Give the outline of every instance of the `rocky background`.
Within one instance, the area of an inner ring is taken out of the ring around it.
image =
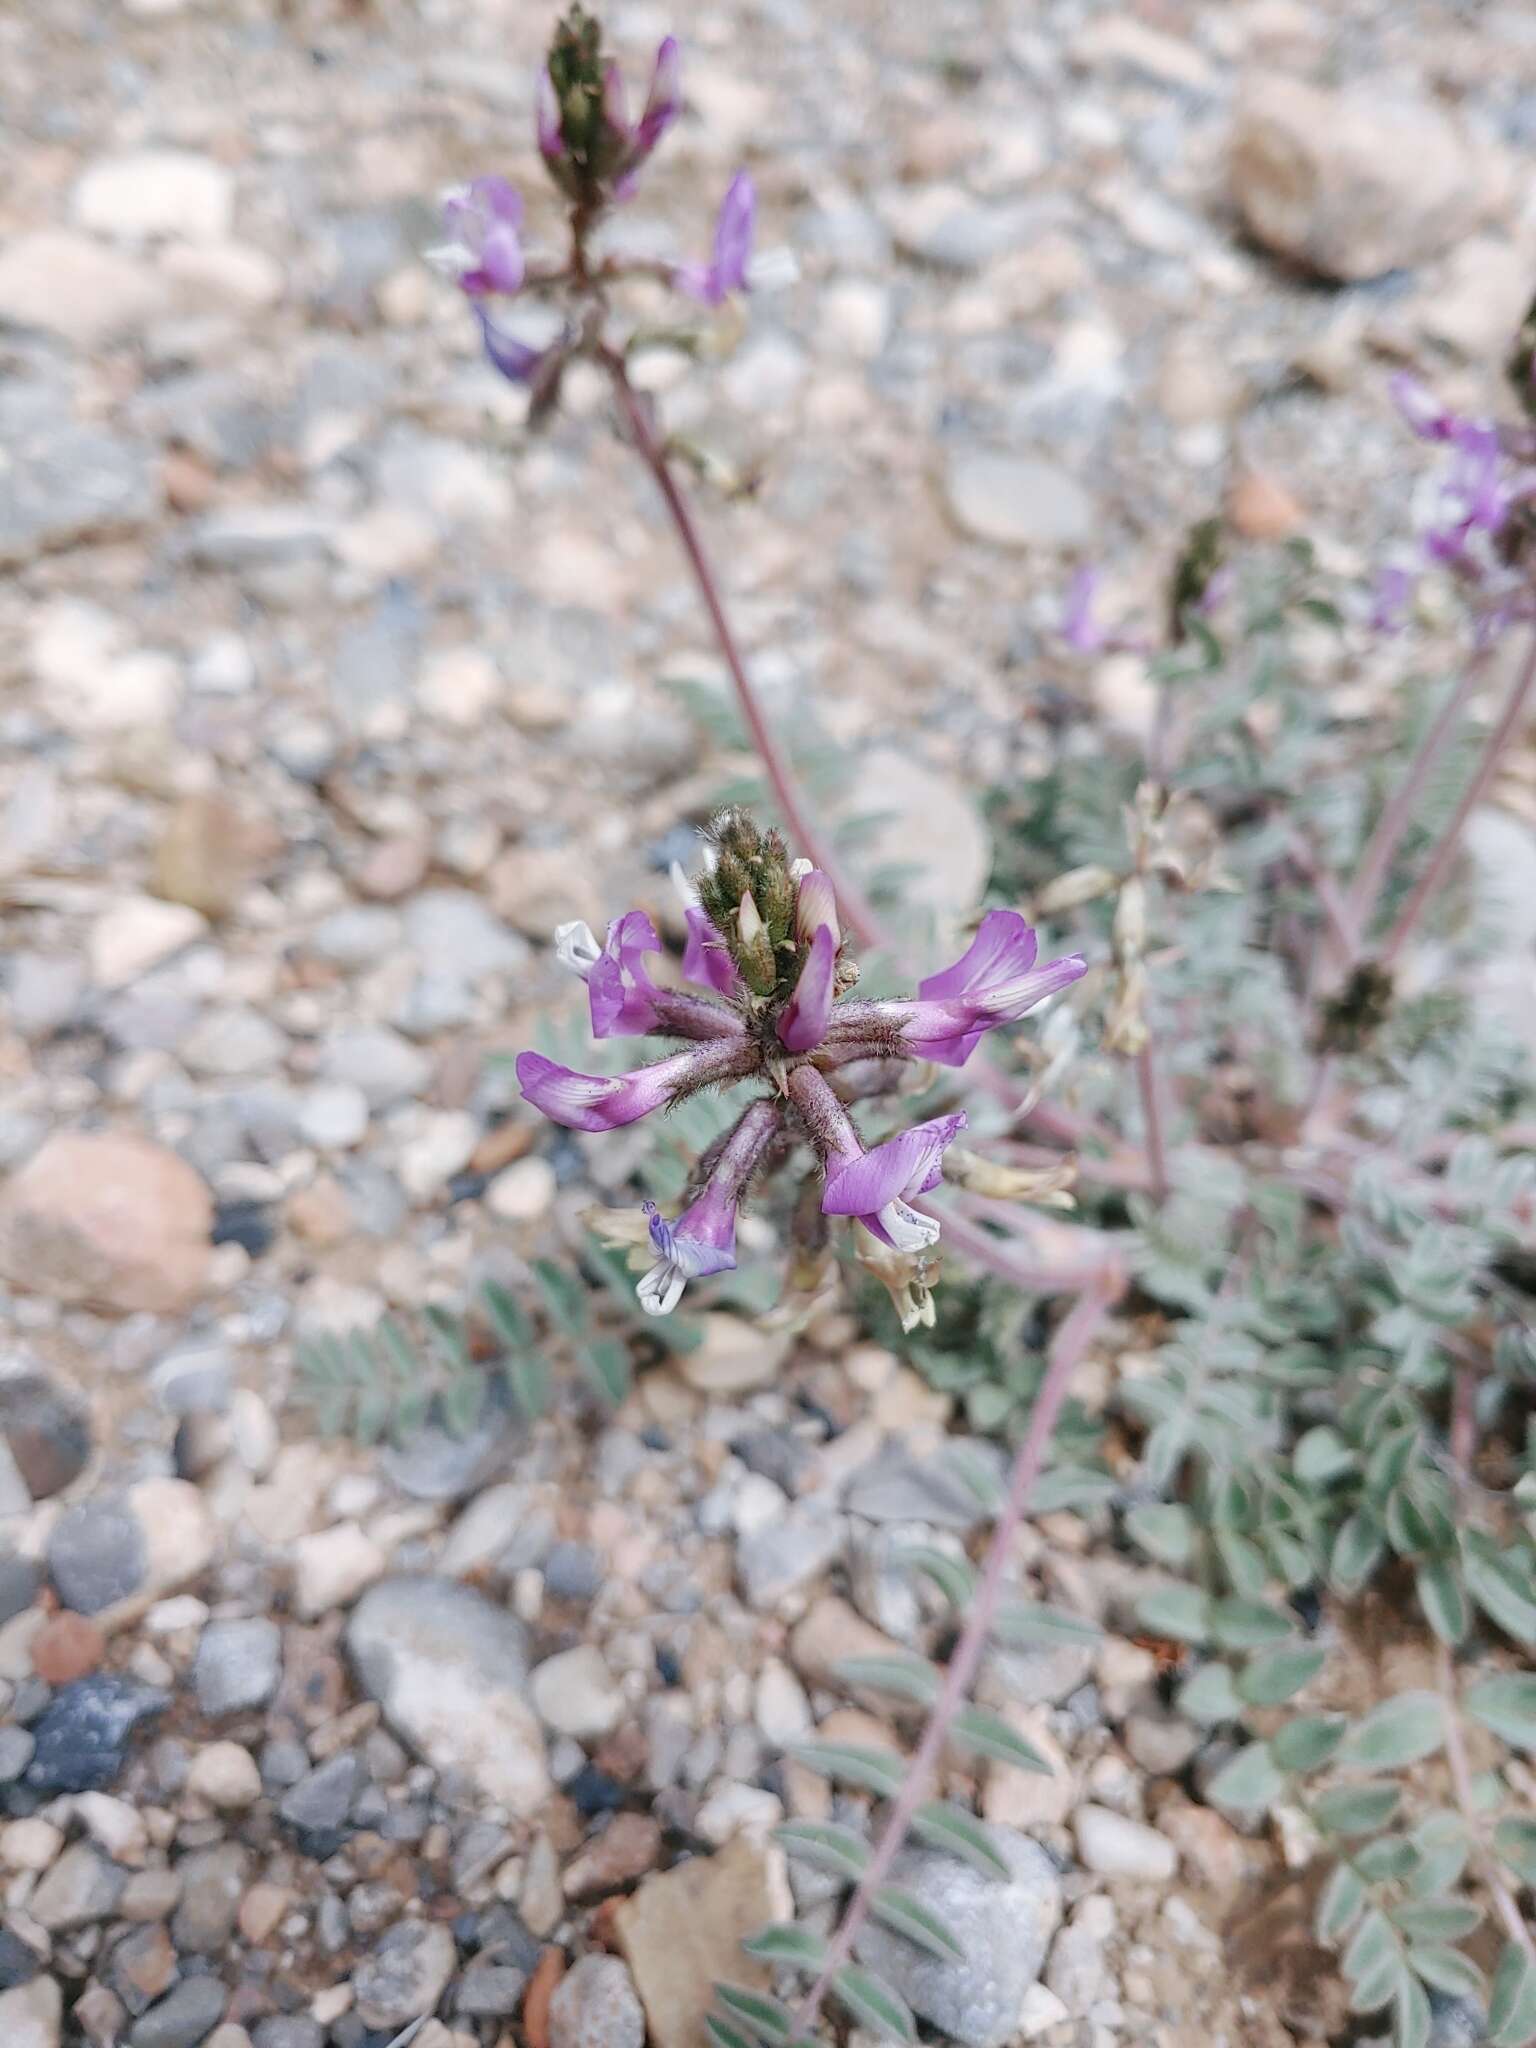
[[[421,265],[441,184],[488,167],[536,182],[529,82],[548,10],[520,0],[65,0],[0,15],[0,1175],[0,1898],[0,2041],[8,2048],[697,2048],[711,1978],[762,1981],[735,1943],[790,1907],[776,1821],[831,1810],[827,1789],[778,1754],[805,1731],[893,1742],[890,1720],[836,1691],[829,1665],[858,1646],[935,1645],[939,1623],[889,1558],[914,1531],[957,1545],[973,1514],[932,1469],[950,1405],[840,1313],[790,1342],[713,1313],[698,1351],[648,1370],[617,1416],[572,1387],[533,1430],[495,1409],[465,1442],[433,1430],[384,1453],[324,1442],[289,1400],[295,1339],[449,1302],[573,1240],[592,1189],[622,1184],[646,1139],[573,1140],[527,1118],[498,1062],[569,996],[545,950],[553,921],[666,903],[665,866],[735,762],[703,739],[667,679],[723,688],[669,538],[588,377],[540,438],[478,357],[463,305]],[[619,228],[633,248],[696,250],[729,174],[751,165],[775,279],[700,366],[664,353],[647,366],[668,420],[757,483],[706,514],[770,706],[870,752],[869,780],[931,860],[917,893],[955,915],[984,887],[988,852],[966,793],[1037,766],[1046,735],[1090,749],[1140,732],[1148,690],[1134,656],[1067,665],[1050,633],[1071,562],[1104,562],[1110,611],[1152,602],[1178,532],[1219,500],[1254,539],[1311,531],[1332,566],[1365,569],[1403,547],[1417,458],[1383,389],[1404,362],[1475,403],[1536,277],[1536,35],[1527,6],[1257,1],[727,1],[674,15],[637,0],[610,27],[636,70],[668,27],[684,34],[690,105]],[[1283,1832],[1244,1837],[1200,1803],[1199,1734],[1166,1710],[1155,1655],[1127,1635],[1135,1574],[1061,1514],[1029,1529],[1020,1577],[1108,1624],[1105,1647],[1000,1658],[985,1683],[1056,1765],[1049,1779],[992,1767],[973,1788],[1016,1873],[1006,1889],[919,1854],[904,1873],[972,1942],[969,1971],[881,1955],[925,2017],[971,2048],[1321,2044],[1344,2020]],[[1530,878],[1536,784],[1515,781],[1497,859]],[[1471,2016],[1447,2001],[1437,2048],[1474,2040]]]

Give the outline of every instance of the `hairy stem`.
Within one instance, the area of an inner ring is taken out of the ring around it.
[[[1486,649],[1474,655],[1453,687],[1420,744],[1403,781],[1383,811],[1362,856],[1360,865],[1344,895],[1346,965],[1355,963],[1395,855],[1417,814],[1424,792],[1450,746],[1488,661]]]
[[[1462,1727],[1454,1661],[1449,1647],[1439,1642],[1436,1649],[1437,1676],[1445,1711],[1445,1749],[1456,1803],[1475,1845],[1476,1858],[1493,1906],[1510,1940],[1536,1964],[1536,1940],[1483,1840],[1481,1816],[1476,1802],[1473,1779]]]
[[[691,510],[663,446],[654,432],[647,408],[631,383],[622,359],[610,352],[604,358],[632,442],[655,481],[702,600],[752,740],[770,780],[778,807],[799,849],[830,877],[849,925],[869,944],[888,944],[888,937],[873,907],[847,873],[807,807],[787,757],[767,721],[729,621],[720,589]]]
[[[1478,765],[1440,839],[1389,934],[1379,956],[1382,966],[1392,966],[1444,879],[1458,848],[1468,817],[1487,792],[1505,748],[1520,725],[1536,682],[1536,632],[1498,718],[1485,742]]]
[[[977,1591],[918,1748],[868,1864],[830,1942],[823,1967],[795,2016],[795,2037],[806,2036],[836,1976],[853,1952],[854,1945],[917,1813],[929,1795],[954,1721],[969,1695],[1003,1591],[1014,1540],[1074,1372],[1090,1346],[1119,1288],[1103,1276],[1084,1290],[1055,1333],[1044,1378],[1012,1468],[1006,1501],[990,1540]]]

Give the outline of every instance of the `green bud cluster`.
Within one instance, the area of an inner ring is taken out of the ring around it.
[[[708,832],[717,854],[714,870],[699,881],[700,900],[752,994],[767,999],[793,988],[799,951],[795,928],[796,887],[785,842],[777,830],[763,832],[745,811],[732,808],[717,815]]]
[[[615,127],[605,106],[605,82],[609,64],[602,49],[602,28],[598,19],[576,3],[556,26],[548,54],[548,74],[554,93],[564,154],[550,163],[551,173],[570,197],[590,200],[600,195],[628,145],[628,137]]]

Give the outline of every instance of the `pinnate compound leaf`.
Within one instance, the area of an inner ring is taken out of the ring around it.
[[[1325,1832],[1350,1837],[1374,1832],[1387,1824],[1396,1812],[1401,1796],[1401,1788],[1392,1782],[1334,1786],[1318,1795],[1311,1805],[1312,1817]]]
[[[1338,1763],[1379,1770],[1401,1769],[1439,1750],[1445,1737],[1445,1706],[1436,1693],[1413,1690],[1383,1702],[1351,1727],[1340,1746],[1337,1758]]]
[[[964,1608],[974,1596],[976,1584],[975,1572],[967,1561],[927,1545],[913,1545],[902,1551],[898,1563],[927,1577],[955,1608]]]
[[[1488,2037],[1494,2048],[1525,2048],[1536,2039],[1536,1961],[1517,1943],[1510,1941],[1504,1947],[1492,1981],[1488,2011]]]
[[[1323,1649],[1308,1645],[1288,1644],[1257,1654],[1236,1680],[1236,1690],[1244,1701],[1253,1706],[1272,1706],[1285,1703],[1303,1689],[1322,1670],[1326,1654]]]
[[[1462,1540],[1462,1560],[1467,1588],[1483,1612],[1510,1636],[1528,1646],[1536,1646],[1536,1592],[1530,1571],[1522,1573],[1512,1557],[1498,1548],[1489,1538],[1476,1531],[1467,1533]]]
[[[1241,1718],[1243,1705],[1235,1686],[1231,1670],[1223,1663],[1210,1663],[1194,1673],[1181,1687],[1177,1696],[1178,1712],[1204,1726]]]

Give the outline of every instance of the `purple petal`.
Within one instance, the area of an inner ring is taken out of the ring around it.
[[[683,972],[689,980],[727,996],[733,996],[739,992],[740,980],[733,961],[707,913],[699,905],[690,905],[684,910],[687,937],[683,959]]]
[[[669,35],[659,44],[646,103],[636,128],[636,160],[641,161],[652,152],[681,110],[681,54],[677,39]]]
[[[755,186],[749,174],[743,170],[738,172],[728,188],[721,205],[716,225],[713,249],[713,267],[722,294],[745,287],[747,270],[752,247],[756,202]]]
[[[1063,639],[1078,652],[1089,653],[1100,651],[1105,646],[1106,634],[1095,618],[1095,604],[1101,579],[1100,572],[1092,565],[1085,565],[1075,573],[1064,601],[1060,628]]]
[[[630,134],[625,90],[621,71],[616,63],[610,62],[603,75],[603,111],[606,121],[622,137],[627,139]]]
[[[482,307],[476,306],[481,325],[482,337],[488,358],[501,375],[513,383],[527,384],[536,376],[545,358],[545,351],[535,349],[507,335],[494,325]]]
[[[1388,564],[1379,571],[1376,581],[1369,623],[1374,632],[1389,635],[1400,631],[1413,588],[1413,578],[1406,569]]]
[[[673,1092],[695,1066],[697,1055],[686,1052],[612,1079],[580,1074],[529,1050],[519,1055],[515,1066],[524,1098],[551,1120],[568,1128],[591,1132],[605,1131],[637,1120],[671,1099]]]
[[[838,945],[831,929],[825,924],[818,928],[805,957],[793,995],[778,1019],[777,1032],[781,1041],[790,1052],[806,1053],[823,1041],[831,1016]]]
[[[524,212],[524,202],[520,191],[499,174],[485,174],[473,180],[469,187],[470,195],[485,215],[513,228],[520,227]]]
[[[942,1174],[942,1154],[968,1120],[962,1111],[917,1125],[865,1154],[829,1170],[821,1206],[825,1214],[857,1215],[863,1220],[885,1208],[891,1202],[903,1200],[935,1186]]]
[[[565,150],[558,99],[546,65],[541,65],[536,82],[536,132],[539,151],[549,161],[565,155]]]
[[[1010,910],[991,910],[985,915],[967,952],[950,968],[921,981],[918,993],[925,998],[945,1000],[976,993],[1026,972],[1033,966],[1038,947],[1037,935],[1020,913]]]
[[[1389,391],[1405,421],[1413,432],[1422,439],[1445,440],[1452,437],[1457,423],[1456,416],[1444,409],[1431,391],[1420,379],[1405,371],[1396,374],[1389,381]]]
[[[647,914],[634,910],[611,924],[602,956],[589,972],[587,979],[591,1023],[594,1036],[644,1035],[656,1026],[655,991],[643,963],[644,954],[662,951],[661,943]]]
[[[671,281],[676,290],[695,301],[710,305],[719,305],[724,295],[719,285],[717,273],[713,265],[689,263],[672,266]]]

